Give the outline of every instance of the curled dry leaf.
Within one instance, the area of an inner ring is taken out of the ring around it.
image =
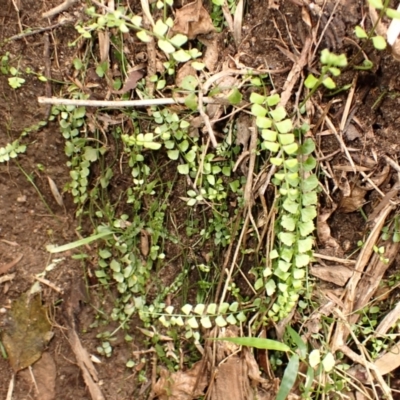
[[[358,210],[364,205],[365,201],[365,196],[367,192],[367,190],[365,190],[356,185],[354,185],[351,191],[350,196],[343,197],[340,203],[339,207],[339,211],[343,212],[344,213],[350,213]]]
[[[317,232],[318,238],[320,242],[324,247],[328,247],[336,249],[340,248],[340,247],[336,240],[331,236],[331,232],[330,228],[328,224],[328,220],[333,213],[336,209],[338,205],[334,205],[331,209],[321,209],[318,214],[317,221]]]
[[[146,230],[142,229],[141,231],[140,240],[140,250],[143,257],[147,257],[149,253],[149,236]]]
[[[206,49],[204,53],[203,61],[208,70],[211,72],[215,71],[219,57],[218,40],[218,34],[213,34],[211,38],[199,37],[198,39],[202,44],[206,46]]]
[[[339,286],[344,286],[353,273],[351,269],[341,265],[327,266],[313,265],[309,267],[309,272],[314,276],[322,280],[333,283]]]
[[[123,88],[117,91],[113,91],[113,93],[120,94],[124,94],[131,90],[135,89],[139,80],[143,78],[145,74],[143,70],[136,67],[128,71],[128,75],[124,83]]]
[[[168,400],[172,399],[177,400],[194,400],[204,395],[204,390],[207,385],[207,374],[203,372],[204,362],[200,361],[195,363],[191,369],[187,371],[180,371],[173,373],[168,372],[165,368],[161,369],[159,379],[154,386],[153,389],[155,396],[160,400]]]
[[[59,205],[62,207],[64,205],[62,197],[54,181],[49,177],[47,177],[52,194],[58,205]]]
[[[215,31],[211,18],[207,11],[203,6],[201,0],[196,0],[175,11],[176,13],[174,24],[173,31],[177,33],[181,33],[185,35],[190,39],[194,39],[198,35],[208,34]]]

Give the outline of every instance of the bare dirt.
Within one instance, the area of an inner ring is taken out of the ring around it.
[[[55,182],[60,191],[69,180],[69,175],[64,152],[64,141],[55,122],[25,138],[29,145],[26,153],[18,157],[18,161],[0,164],[0,268],[23,256],[7,273],[16,273],[13,279],[0,285],[0,312],[5,313],[12,301],[31,287],[34,282],[34,275],[42,272],[51,260],[44,246],[50,243],[66,243],[79,239],[76,229],[80,222],[74,218],[75,210],[71,195],[64,193],[64,207],[59,206],[51,193],[47,176]],[[340,79],[347,83],[357,78],[353,118],[347,132],[343,133],[343,140],[363,166],[362,156],[370,163],[369,175],[373,178],[384,169],[383,154],[396,160],[400,150],[400,64],[394,60],[389,51],[378,54],[370,48],[368,53],[375,64],[373,71],[355,71],[349,68]],[[25,371],[16,375],[13,394],[15,400],[36,399],[87,399],[91,398],[67,337],[67,322],[61,300],[70,292],[72,287],[85,286],[85,270],[80,261],[74,260],[67,254],[62,254],[63,259],[45,277],[64,293],[62,294],[43,284],[42,301],[51,308],[54,337],[50,342],[40,366],[34,366],[32,375]],[[309,28],[301,17],[301,6],[289,1],[279,2],[255,0],[248,3],[243,23],[243,42],[237,50],[230,40],[221,41],[220,54],[227,59],[230,55],[248,67],[278,69],[290,67],[300,52]],[[44,119],[48,109],[37,104],[37,97],[45,95],[47,86],[33,75],[24,76],[26,83],[16,91],[8,85],[7,76],[0,75],[0,147],[19,137],[22,130]],[[113,356],[96,365],[102,390],[107,400],[115,400],[147,398],[151,381],[141,384],[135,378],[142,365],[132,372],[124,366],[134,350],[142,350],[140,339],[130,346],[120,336],[114,344]],[[314,110],[313,131],[320,150],[319,158],[329,162],[331,177],[323,182],[333,191],[336,182],[344,181],[352,188],[356,185],[365,185],[360,176],[341,170],[340,166],[349,164],[335,135],[324,135],[318,120],[325,109],[336,127],[340,122],[347,96],[346,92],[332,105],[329,98],[320,94]],[[20,33],[20,25],[23,29],[49,26],[49,22],[41,18],[41,13],[57,5],[59,1],[7,0],[0,11],[0,41]],[[322,41],[320,49],[327,46],[338,52],[345,52],[349,57],[358,50],[348,38],[353,39],[354,24],[360,22],[362,8],[358,2],[349,1],[339,6],[332,23]],[[339,206],[329,220],[333,236],[340,245],[339,253],[348,254],[357,249],[357,242],[363,239],[367,228],[362,214],[355,210],[348,212]],[[17,62],[21,71],[28,67],[37,72],[44,72],[44,34],[40,33],[9,42],[2,47],[0,56],[8,52]],[[52,77],[67,80],[75,49],[68,46],[68,41],[75,38],[76,32],[70,23],[51,31],[50,40]],[[98,344],[96,329],[89,328],[95,320],[96,312],[82,300],[78,330],[83,346],[94,355]],[[0,357],[0,398],[5,399],[13,373],[7,359]],[[392,170],[379,185],[383,193],[389,191],[397,178]],[[105,300],[99,296],[98,284],[89,284],[90,304],[98,304]],[[376,203],[373,190],[369,190],[362,199],[368,215]],[[287,72],[273,75],[274,85],[279,92],[287,77]],[[75,22],[82,14],[81,5],[76,5],[68,14]],[[39,396],[32,377],[44,374],[46,378],[37,378],[40,384],[47,381]],[[341,204],[344,191],[336,190],[332,194],[334,203]],[[318,24],[320,19],[309,11],[311,24]],[[147,371],[151,374],[150,357],[146,357]],[[166,280],[175,272],[165,269]],[[321,205],[330,207],[329,201],[323,198]],[[399,268],[396,261],[392,267],[393,272]],[[319,243],[321,251],[325,243]],[[53,93],[58,89],[54,83]]]

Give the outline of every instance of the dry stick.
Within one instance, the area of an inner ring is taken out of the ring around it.
[[[47,27],[39,28],[35,30],[21,33],[10,37],[6,39],[7,42],[24,38],[25,37],[30,36],[44,32],[55,29],[68,23],[72,23],[72,22],[66,19],[58,23],[51,25]]]
[[[352,82],[348,97],[346,102],[341,121],[339,128],[341,133],[344,131],[348,117],[350,109],[353,99],[356,87],[357,81],[358,76],[356,74]]]
[[[138,100],[117,100],[113,101],[107,100],[84,100],[70,99],[38,97],[38,102],[41,104],[66,105],[82,106],[93,107],[111,107],[115,108],[122,107],[144,107],[162,105],[184,104],[185,100],[184,98],[162,98]],[[204,97],[202,101],[207,104],[225,104],[225,101],[219,101],[215,99],[208,97]]]
[[[67,10],[69,7],[78,2],[78,0],[67,0],[58,6],[42,14],[42,18],[50,18],[62,12]]]
[[[312,39],[309,37],[307,37],[304,43],[304,46],[300,55],[297,61],[293,66],[291,71],[288,76],[284,86],[283,91],[281,94],[281,99],[279,105],[285,107],[290,98],[292,94],[293,89],[299,77],[302,70],[308,63],[308,58],[310,54],[310,51],[312,43]]]
[[[382,227],[383,227],[387,217],[393,209],[389,204],[382,212],[377,220],[375,225],[363,247],[360,253],[355,266],[353,275],[346,287],[347,291],[344,301],[345,306],[342,313],[347,316],[353,312],[354,303],[355,299],[357,286],[362,276],[363,271],[369,260],[373,252],[373,248],[381,232]],[[349,332],[342,321],[339,321],[332,341],[331,347],[335,351],[345,344]]]

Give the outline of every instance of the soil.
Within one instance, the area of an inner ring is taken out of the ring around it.
[[[63,138],[59,132],[57,123],[52,123],[27,137],[28,150],[14,161],[0,164],[0,268],[21,256],[20,260],[6,273],[15,273],[13,280],[0,284],[0,312],[6,313],[12,302],[29,289],[35,281],[34,276],[45,270],[51,260],[45,246],[50,243],[67,243],[77,240],[80,221],[75,218],[75,207],[70,193],[63,193],[64,205],[60,207],[51,191],[48,178],[52,179],[61,192],[69,178]],[[345,143],[359,158],[364,157],[376,162],[368,173],[373,177],[384,168],[383,154],[396,160],[400,150],[400,63],[394,60],[389,51],[378,53],[372,49],[367,49],[367,53],[374,62],[374,71],[357,71],[349,68],[341,77],[339,82],[349,83],[357,76],[353,120],[351,124],[353,135],[343,132]],[[248,3],[243,22],[243,41],[237,50],[229,40],[221,41],[220,53],[225,58],[238,56],[236,60],[249,67],[279,69],[292,66],[291,55],[295,60],[301,49],[309,28],[301,17],[301,8],[296,1],[279,2],[255,0]],[[75,288],[86,284],[83,264],[63,253],[61,259],[45,277],[60,290],[60,293],[45,285],[41,294],[44,305],[55,305],[51,311],[54,335],[46,350],[46,367],[53,365],[56,373],[49,387],[54,386],[53,398],[49,388],[45,389],[46,397],[58,399],[87,399],[91,398],[69,342],[67,333],[68,323],[61,301]],[[38,104],[37,97],[46,95],[46,85],[33,75],[22,74],[27,81],[16,91],[8,85],[8,76],[0,74],[0,148],[18,137],[22,131],[46,118],[47,108]],[[113,356],[96,365],[104,395],[108,400],[145,399],[149,394],[151,379],[151,367],[147,369],[148,383],[139,383],[135,377],[145,365],[139,365],[133,372],[124,366],[134,350],[144,350],[136,333],[134,344],[128,345],[120,334],[113,346]],[[41,18],[42,12],[60,4],[57,0],[42,2],[31,0],[5,0],[0,13],[0,42],[19,33],[21,29],[44,27],[51,23]],[[345,52],[350,57],[358,51],[352,43],[354,24],[361,22],[362,8],[356,1],[350,0],[341,3],[319,49],[329,47],[336,52]],[[363,216],[357,211],[345,213],[339,207],[332,215],[329,221],[333,236],[340,245],[342,253],[349,254],[357,248],[357,242],[363,239],[367,228]],[[70,23],[50,30],[51,68],[53,79],[67,80],[76,49],[67,45],[76,38],[76,31]],[[45,68],[44,32],[7,42],[2,48],[0,56],[8,52],[13,59],[17,59],[21,71],[29,67],[34,71],[43,72]],[[333,202],[341,203],[342,192],[334,189],[336,179],[346,179],[352,184],[365,184],[360,181],[354,182],[354,173],[341,174],[335,167],[349,164],[336,137],[320,135],[323,129],[318,125],[319,112],[315,110],[312,126],[318,126],[314,133],[319,146],[321,159],[333,154],[328,161],[335,175],[325,182],[333,192]],[[88,329],[96,319],[95,310],[82,301],[79,322],[80,340],[90,354],[97,354],[96,348],[99,344],[96,329]],[[23,371],[15,375],[13,400],[44,399],[45,395],[38,395],[30,373]],[[317,101],[322,110],[326,108],[336,127],[340,122],[348,93],[344,92],[333,105],[321,92]],[[13,373],[8,360],[0,356],[0,398],[5,399]],[[88,283],[88,294],[92,304],[103,302],[98,285]],[[285,83],[288,72],[273,75],[274,86],[279,92]],[[392,171],[379,187],[386,193],[397,179]],[[79,3],[65,13],[75,21],[84,14]],[[369,191],[365,197],[367,214],[372,208],[375,200],[373,191]],[[175,274],[171,266],[163,270],[165,283]],[[308,10],[310,24],[316,25],[320,19]],[[102,99],[106,93],[99,88],[95,96]],[[127,180],[121,177],[121,186],[125,188]],[[55,83],[52,88],[54,94],[59,89]],[[171,210],[179,215],[179,206]],[[145,51],[144,47],[136,50],[136,54]],[[178,197],[185,195],[183,191],[174,194]],[[392,270],[399,269],[395,261]],[[145,356],[146,364],[152,359]]]

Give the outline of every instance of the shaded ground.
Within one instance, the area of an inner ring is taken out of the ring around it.
[[[0,284],[0,308],[3,312],[10,307],[10,302],[30,288],[34,281],[34,275],[43,271],[51,259],[45,248],[46,244],[71,242],[79,238],[76,229],[81,221],[74,219],[75,207],[69,193],[64,194],[64,207],[58,205],[50,189],[47,176],[55,182],[60,191],[69,180],[69,174],[64,153],[64,140],[58,131],[58,123],[52,123],[25,139],[29,145],[26,153],[18,157],[18,162],[0,163],[0,268],[22,255],[21,260],[6,273],[16,273],[13,280]],[[354,153],[359,165],[369,165],[369,173],[373,178],[384,169],[383,154],[396,160],[400,150],[400,117],[399,96],[400,66],[387,51],[378,55],[369,48],[375,64],[374,71],[359,72],[355,94],[354,118],[343,135],[347,145]],[[243,23],[243,42],[237,50],[230,40],[221,40],[221,58],[239,54],[237,61],[249,67],[279,69],[292,66],[290,55],[297,57],[308,31],[307,25],[300,20],[301,8],[287,0],[276,9],[265,7],[265,0],[257,0],[248,5]],[[91,399],[67,339],[65,311],[60,301],[64,296],[43,285],[42,300],[52,308],[55,335],[48,347],[47,368],[55,362],[55,395],[48,399]],[[151,381],[151,356],[145,356],[133,372],[125,367],[133,351],[143,350],[137,334],[133,345],[127,345],[120,331],[113,345],[113,356],[96,365],[104,394],[107,399],[133,399],[147,398]],[[37,97],[45,95],[46,86],[34,76],[24,76],[26,83],[16,91],[8,85],[7,76],[0,75],[0,147],[19,137],[21,131],[45,118],[47,108],[37,104]],[[102,293],[96,280],[85,280],[91,267],[96,268],[96,259],[85,266],[78,260],[71,259],[70,254],[62,254],[62,260],[45,277],[65,293],[78,286],[87,283],[91,307],[83,303],[78,326],[83,346],[92,354],[96,354],[98,330],[89,328],[96,320],[95,306],[107,310],[108,293]],[[324,135],[319,120],[322,110],[326,109],[335,126],[339,125],[348,93],[329,105],[330,98],[319,95],[312,123],[324,168],[331,167],[331,177],[323,182],[327,189],[342,188],[344,181],[350,188],[362,183],[360,177],[343,171],[340,167],[349,164],[335,135]],[[334,237],[340,246],[333,251],[340,256],[348,255],[357,249],[357,242],[365,238],[366,227],[364,218],[358,211],[344,212],[342,201],[343,190],[332,191],[332,198],[339,207],[332,215],[329,222]],[[48,25],[40,17],[42,12],[56,5],[57,1],[41,3],[30,0],[21,0],[19,17],[11,0],[6,0],[6,6],[0,11],[1,41],[20,32],[19,22],[24,29]],[[332,25],[322,42],[321,48],[327,46],[337,52],[346,51],[349,57],[358,50],[345,39],[351,37],[354,26],[361,18],[361,8],[350,2],[339,6]],[[54,30],[50,36],[52,77],[59,80],[68,79],[76,49],[68,47],[68,42],[74,39],[76,32],[70,24]],[[42,33],[13,41],[3,46],[0,56],[8,51],[21,70],[29,67],[38,72],[44,72],[44,39]],[[17,400],[36,398],[34,385],[29,373],[19,373],[16,377],[13,398]],[[0,357],[0,397],[5,399],[12,374],[8,361]],[[377,202],[372,189],[365,194],[365,213],[370,214]],[[392,170],[378,185],[385,194],[392,186],[396,179]],[[178,198],[184,195],[184,189],[172,194],[171,213],[179,215]],[[279,91],[285,83],[287,73],[273,75],[275,88]],[[168,285],[178,266],[164,268],[163,281]],[[356,73],[352,70],[347,70],[341,77],[343,83],[352,82]],[[138,382],[137,376],[143,368],[146,372],[148,383]],[[203,253],[191,255],[200,259],[206,257],[209,249],[205,248]],[[119,178],[122,188],[130,184],[123,175]],[[320,206],[330,208],[329,200],[322,198]],[[318,24],[318,16],[311,15],[311,24]],[[81,10],[77,7],[70,15],[81,15]],[[104,94],[101,87],[95,95],[101,98]],[[320,251],[324,252],[326,245],[320,242]],[[181,235],[185,231],[177,219]],[[37,189],[28,180],[30,176]],[[171,248],[168,253],[173,254],[176,250]],[[395,261],[392,270],[398,269]],[[57,90],[57,85],[53,85],[53,92]]]

